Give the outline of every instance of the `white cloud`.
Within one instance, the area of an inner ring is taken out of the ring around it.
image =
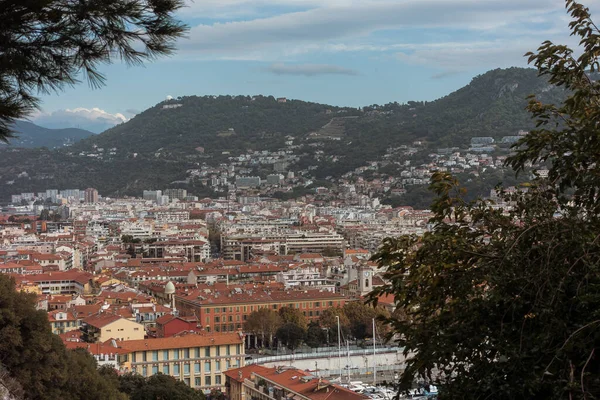
[[[116,125],[128,121],[127,117],[120,113],[111,114],[99,108],[75,108],[73,109],[63,109],[50,112],[38,112],[31,115],[29,119],[33,122],[39,125],[50,128],[60,128],[75,127],[89,130],[93,132],[98,133],[110,128]]]
[[[358,75],[357,71],[339,66],[326,64],[297,64],[293,65],[281,63],[275,63],[264,69],[267,71],[279,75],[300,75],[304,76],[331,75]]]
[[[564,3],[560,0],[403,0],[380,0],[362,1],[340,0],[325,6],[318,6],[311,0],[295,0],[297,4],[315,5],[315,7],[304,11],[290,12],[270,17],[199,25],[190,30],[189,39],[180,41],[180,48],[183,53],[196,53],[208,58],[235,57],[239,59],[248,54],[254,60],[257,52],[269,59],[269,53],[288,54],[294,52],[295,47],[326,46],[336,41],[355,41],[359,38],[365,38],[377,31],[417,28],[424,29],[454,28],[479,32],[492,31],[529,18],[542,18],[545,14],[562,10]],[[241,0],[225,0],[230,4],[247,4]],[[362,45],[377,47],[382,45],[376,42]],[[272,1],[270,3],[284,3]]]

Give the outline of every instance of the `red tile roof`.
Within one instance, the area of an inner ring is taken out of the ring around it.
[[[119,341],[119,346],[130,351],[155,350],[173,349],[182,348],[200,347],[216,345],[239,344],[243,344],[243,335],[240,333],[213,333],[211,334],[190,334],[180,337],[161,338],[137,340]]]
[[[242,382],[246,379],[251,379],[252,374],[258,376],[275,385],[298,394],[306,398],[313,400],[349,400],[368,399],[367,396],[354,392],[332,383],[326,380],[314,377],[306,372],[292,368],[280,370],[256,365],[252,365],[241,368],[226,371],[224,374],[231,379]]]

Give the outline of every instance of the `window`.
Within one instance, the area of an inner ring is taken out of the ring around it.
[[[236,315],[236,321],[239,322],[240,320],[240,315],[238,315],[240,314]]]
[[[241,347],[240,344],[237,344],[236,347],[236,354],[240,354],[241,353],[240,351]]]
[[[201,378],[197,377],[195,379],[195,386],[197,387],[201,386]]]
[[[243,315],[243,320],[246,321],[248,316],[247,315]]]
[[[190,378],[184,378],[184,383],[188,386],[190,386],[191,385],[190,380]]]
[[[277,305],[274,304],[272,307],[273,309],[277,309]]]
[[[174,349],[173,352],[173,358],[174,360],[178,360],[179,358],[179,349]]]
[[[226,368],[228,371],[231,367],[230,361],[228,358],[226,361]]]
[[[220,356],[221,354],[220,350],[220,346],[216,346],[216,356]]]
[[[189,348],[185,348],[183,352],[184,352],[184,356],[182,356],[186,359],[189,359],[190,357],[190,352]]]
[[[312,317],[313,315],[313,311],[309,311],[309,316]]]
[[[231,355],[230,347],[232,346],[228,345],[226,347],[226,354],[227,356]]]
[[[201,372],[200,367],[200,363],[195,363],[194,366],[194,371],[197,375],[198,374]]]
[[[329,307],[333,307],[333,301],[329,301]]]
[[[220,321],[220,317],[216,316],[214,318],[214,322],[217,323],[221,322]]]
[[[209,362],[205,362],[205,369],[204,369],[206,373],[210,373],[211,371],[211,363]]]
[[[243,306],[243,312],[246,313],[247,311],[247,306]]]
[[[233,312],[233,307],[229,307],[229,311],[230,313]]]
[[[188,363],[184,364],[184,375],[189,375],[190,373],[190,364],[186,364]]]
[[[168,375],[169,375],[169,366],[170,365],[166,364],[164,365],[163,366],[163,374]]]
[[[142,376],[146,377],[147,375],[147,368],[148,367],[144,366],[142,368]]]
[[[200,358],[200,348],[198,347],[196,348],[195,349],[195,358]]]
[[[210,314],[211,309],[210,308],[206,308],[205,311],[206,314]]]
[[[216,385],[220,385],[221,383],[221,375],[216,375],[215,378],[215,383]]]
[[[315,307],[320,307],[320,302],[315,302]]]
[[[221,370],[221,362],[219,361],[215,361],[215,367],[217,372],[220,372]]]
[[[158,361],[158,351],[152,351],[152,361]]]
[[[146,362],[147,360],[147,352],[145,351],[143,352],[142,353],[142,361]]]
[[[132,353],[132,362],[135,363],[136,361],[136,357],[137,353]]]
[[[158,366],[152,366],[152,375],[156,375],[158,372]]]
[[[206,325],[209,325],[210,323],[210,317],[208,316],[206,316],[205,321]]]
[[[227,308],[225,307],[224,308],[223,306],[222,311],[224,314],[227,310]]]
[[[211,381],[211,376],[206,376],[205,379],[205,384],[206,386],[210,386],[212,384]]]
[[[173,375],[175,376],[179,376],[180,374],[180,365],[178,364],[174,364],[173,367]]]
[[[163,353],[163,360],[169,360],[169,352],[168,350],[164,350]]]
[[[229,322],[233,322],[233,316],[231,315],[230,314],[228,318]]]
[[[236,312],[239,312],[240,311],[240,307],[238,305],[236,308]]]
[[[205,350],[205,357],[210,357],[210,347],[206,347]]]

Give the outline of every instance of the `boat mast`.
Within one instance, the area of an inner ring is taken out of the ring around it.
[[[372,321],[373,335],[373,383],[375,387],[376,385],[376,343],[375,326],[375,322],[374,317]]]
[[[340,385],[342,381],[342,377],[341,358],[341,336],[340,323],[339,316],[336,315],[338,332],[338,359],[340,378]]]
[[[347,368],[348,384],[350,381],[350,370],[351,366],[350,359],[349,346],[349,342],[348,338],[346,338],[347,346],[347,361],[348,363]]]

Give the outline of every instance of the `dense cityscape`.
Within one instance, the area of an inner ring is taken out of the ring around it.
[[[600,31],[589,8],[574,0],[401,1],[227,0],[193,2],[186,0],[0,0],[0,400],[578,400],[600,399]]]

